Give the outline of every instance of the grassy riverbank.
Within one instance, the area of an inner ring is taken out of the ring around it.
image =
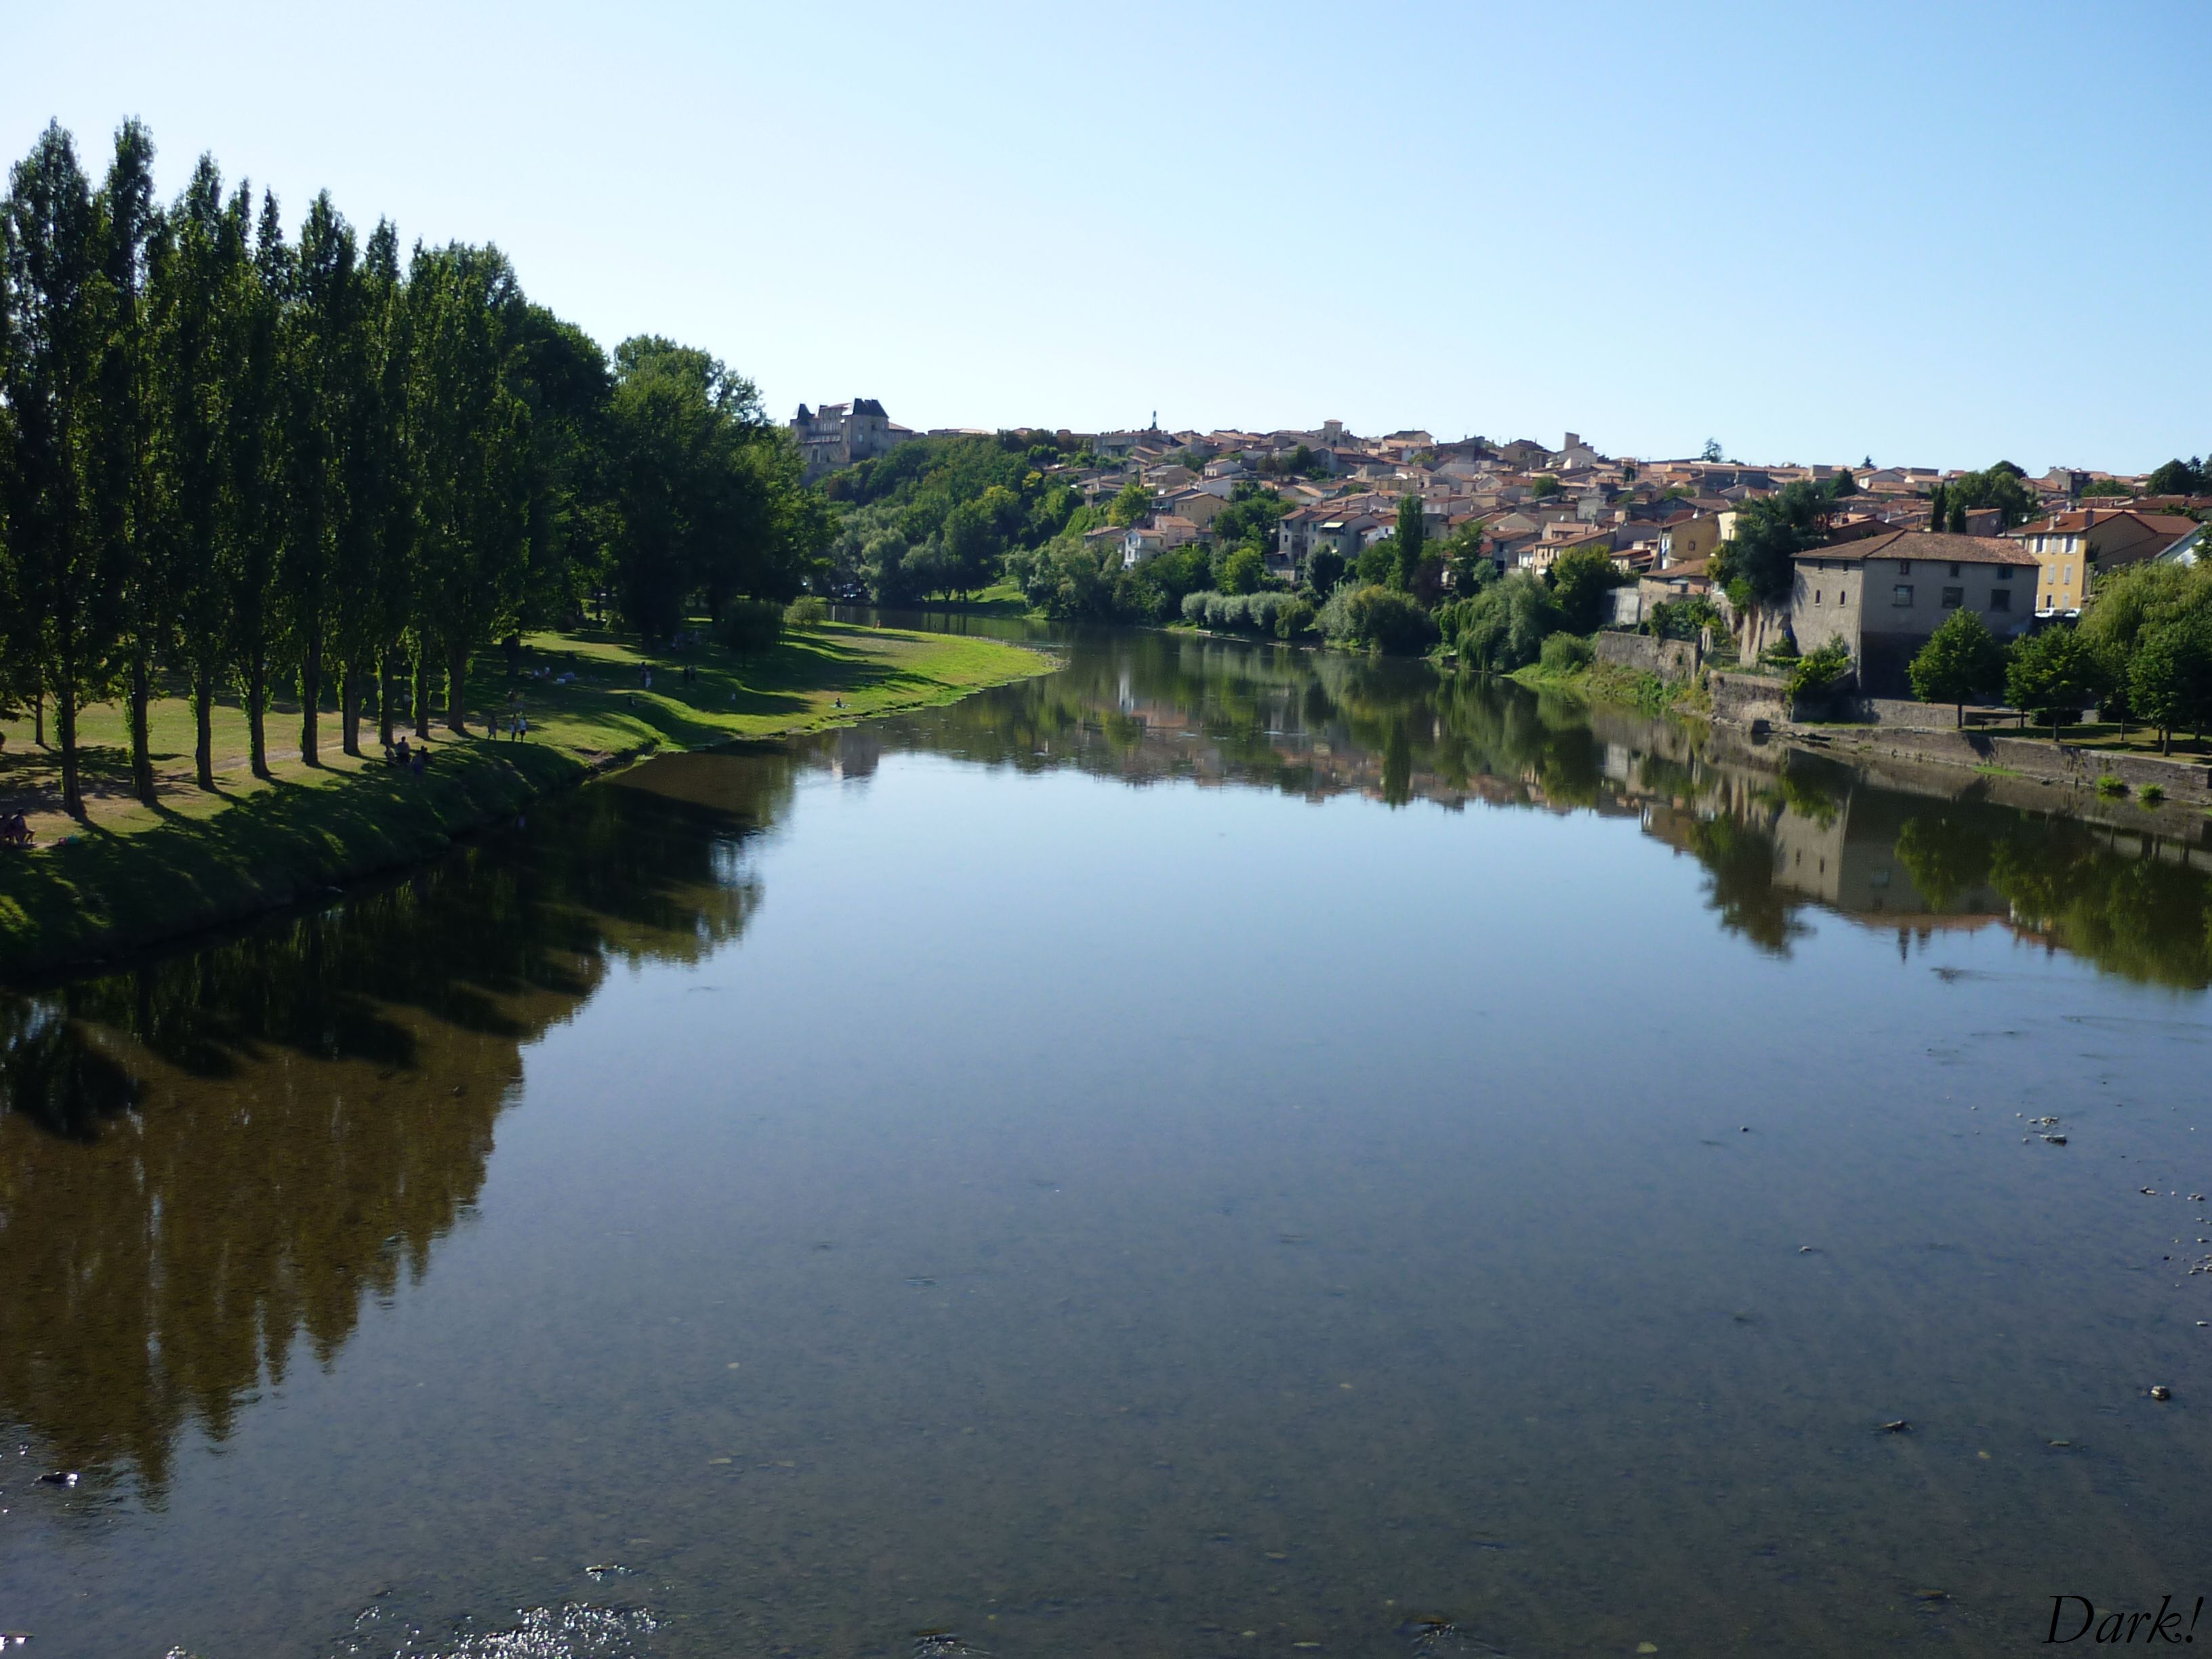
[[[193,783],[190,708],[180,700],[162,700],[152,710],[159,804],[149,809],[131,796],[121,709],[103,705],[83,720],[88,822],[78,825],[58,812],[58,761],[34,743],[30,721],[0,722],[0,811],[27,810],[40,844],[32,853],[0,852],[0,977],[22,978],[235,920],[434,853],[459,835],[507,819],[532,800],[630,759],[660,750],[793,734],[933,704],[1045,671],[1049,659],[991,639],[830,624],[789,635],[771,651],[742,660],[717,647],[648,654],[609,634],[537,635],[526,640],[521,676],[510,679],[504,654],[486,653],[472,668],[469,734],[434,728],[422,777],[383,764],[373,726],[363,732],[367,761],[340,754],[337,716],[323,718],[321,765],[299,762],[297,708],[272,710],[268,725],[275,778],[258,781],[247,770],[245,719],[234,706],[217,710],[216,793]],[[484,720],[520,709],[532,728],[526,743],[488,737]]]
[[[1570,670],[1548,670],[1540,664],[1529,664],[1506,677],[1529,690],[1565,692],[1587,701],[1604,702],[1634,708],[1650,716],[1680,715],[1710,718],[1710,702],[1696,686],[1671,685],[1652,674],[1610,664],[1595,662]]]

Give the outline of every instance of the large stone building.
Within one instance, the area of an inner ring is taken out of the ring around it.
[[[2002,640],[2025,631],[2033,618],[2038,556],[2008,538],[1899,531],[1856,541],[1815,547],[1797,556],[1788,620],[1800,650],[1808,653],[1832,641],[1841,641],[1850,653],[1862,691],[1881,697],[1911,695],[1905,666],[1941,623],[1960,608],[1978,611],[1991,632]]]
[[[811,483],[827,472],[883,454],[915,435],[911,429],[890,422],[879,401],[858,398],[850,403],[823,405],[817,412],[800,404],[790,428],[805,459],[805,479]]]

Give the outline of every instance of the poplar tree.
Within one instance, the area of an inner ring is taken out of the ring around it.
[[[281,330],[281,411],[284,526],[276,568],[279,617],[301,702],[300,758],[309,766],[319,765],[319,725],[331,626],[341,611],[353,619],[339,592],[349,576],[365,581],[368,576],[348,485],[356,483],[355,451],[363,438],[366,367],[356,239],[325,191],[310,206],[291,264],[291,282]],[[348,752],[358,752],[348,711]]]
[[[98,403],[91,425],[94,507],[106,565],[116,574],[133,793],[147,805],[156,799],[150,750],[149,712],[155,661],[166,653],[172,610],[167,587],[168,566],[154,550],[162,520],[151,455],[151,389],[146,294],[149,252],[159,223],[151,175],[153,145],[145,128],[134,118],[118,130],[111,167],[94,203],[100,270],[106,292],[104,339],[100,342]]]
[[[9,196],[0,206],[0,264],[10,348],[0,362],[0,398],[12,416],[14,453],[7,478],[6,534],[18,602],[25,614],[17,638],[40,693],[55,698],[64,811],[81,819],[85,814],[77,727],[79,710],[106,690],[120,629],[120,583],[113,541],[101,533],[92,496],[97,480],[92,459],[104,343],[112,307],[99,265],[98,219],[90,187],[67,133],[51,123],[28,155],[12,168]]]
[[[408,410],[410,483],[416,505],[416,619],[419,685],[434,647],[447,672],[447,724],[456,732],[465,731],[467,658],[520,615],[528,526],[528,415],[509,381],[510,356],[523,303],[512,269],[496,248],[453,245],[434,252],[417,247],[407,285],[413,331]]]
[[[201,790],[214,790],[211,719],[215,695],[230,664],[229,610],[236,584],[229,568],[238,550],[232,526],[228,448],[233,438],[233,357],[247,282],[250,224],[242,196],[226,206],[220,174],[211,157],[203,155],[155,240],[149,270],[155,463],[163,477],[164,532],[156,544],[176,622],[173,649],[187,678],[195,730],[195,777]]]
[[[248,728],[250,768],[256,777],[270,778],[265,727],[278,632],[273,592],[278,551],[285,527],[279,478],[280,331],[291,265],[274,196],[264,191],[258,216],[252,252],[240,296],[235,335],[228,466],[235,556],[228,563],[230,658]],[[251,186],[241,185],[236,210],[241,218],[250,212]]]
[[[410,498],[406,487],[405,413],[409,357],[406,298],[399,269],[398,234],[389,221],[380,221],[366,246],[362,264],[362,303],[367,395],[353,485],[371,569],[359,593],[358,635],[349,623],[349,752],[358,752],[352,732],[359,714],[359,683],[374,678],[380,742],[387,747],[393,742],[394,671],[403,667],[413,550]]]

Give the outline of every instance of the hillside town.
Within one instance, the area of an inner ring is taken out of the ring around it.
[[[1951,611],[1970,605],[2005,640],[2045,623],[2078,619],[2097,578],[2145,560],[2194,564],[2212,501],[2200,471],[2191,490],[2160,490],[2157,477],[2055,466],[2038,476],[2002,461],[1988,471],[2011,475],[2002,506],[1960,501],[1961,481],[1984,476],[1924,465],[1750,464],[1724,457],[1717,441],[1694,458],[1615,457],[1569,430],[1554,447],[1528,438],[1442,440],[1425,429],[1358,437],[1332,419],[1310,430],[1164,430],[1155,421],[1142,429],[1049,434],[1073,459],[1043,469],[1096,510],[1082,538],[1133,569],[1179,548],[1209,545],[1216,520],[1235,501],[1267,491],[1283,509],[1264,556],[1270,579],[1296,586],[1318,552],[1354,563],[1363,550],[1396,536],[1407,499],[1417,500],[1428,545],[1473,535],[1496,573],[1543,575],[1571,553],[1601,551],[1620,573],[1607,621],[1635,629],[1663,603],[1707,602],[1751,658],[1785,638],[1808,651],[1833,640],[1847,647],[1863,689],[1902,693],[1908,660]],[[1805,484],[1835,500],[1816,544],[1802,551],[1791,602],[1743,617],[1713,568],[1747,504]],[[792,425],[814,476],[890,451],[907,438],[991,437],[984,429],[940,428],[924,434],[890,422],[878,401],[863,398],[811,411],[802,404]],[[1135,485],[1143,505],[1110,515],[1109,504],[1129,501]]]

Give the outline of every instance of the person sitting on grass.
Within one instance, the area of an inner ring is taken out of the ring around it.
[[[26,848],[33,844],[34,837],[22,812],[17,811],[0,821],[0,844],[13,848]]]

